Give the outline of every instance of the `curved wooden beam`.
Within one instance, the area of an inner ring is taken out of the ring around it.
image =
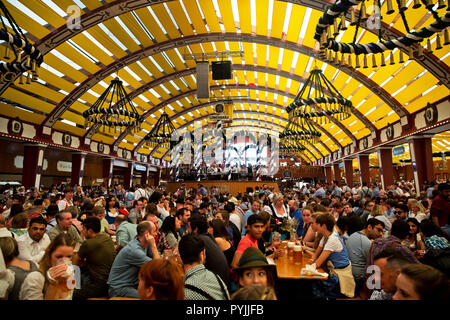
[[[47,117],[42,124],[44,126],[52,127],[65,111],[70,108],[73,103],[96,84],[111,74],[131,64],[149,56],[168,50],[193,44],[209,42],[221,42],[225,41],[236,42],[244,42],[264,44],[289,50],[313,57],[324,62],[317,52],[311,48],[292,42],[284,41],[280,39],[257,35],[245,34],[210,33],[212,34],[197,35],[185,37],[156,44],[147,48],[142,49],[123,58],[100,70],[96,74],[92,75],[65,97],[52,111]],[[338,66],[339,69],[351,76],[371,90],[383,101],[387,104],[401,117],[410,114],[396,99],[392,97],[382,88],[378,86],[375,82],[356,70],[347,66]]]
[[[85,9],[87,12],[80,17],[80,29],[69,28],[68,24],[65,24],[42,39],[34,43],[43,55],[75,36],[90,28],[110,19],[125,13],[145,7],[170,1],[171,0],[136,0],[132,1],[126,0],[117,0],[117,1],[104,5],[91,11]],[[442,83],[450,89],[450,68],[434,55],[424,51],[423,57],[414,56],[414,60],[431,73]],[[317,0],[279,0],[307,7],[323,12],[333,1],[327,0],[323,1]],[[389,40],[395,37],[404,36],[401,32],[382,22],[382,35],[384,40]],[[12,81],[8,81],[4,80],[0,82],[0,95],[17,79],[18,75],[15,75]],[[368,29],[363,24],[361,27],[367,31],[375,34],[374,30]],[[350,12],[346,14],[347,21],[351,20]],[[402,51],[407,52],[406,48],[401,48]]]

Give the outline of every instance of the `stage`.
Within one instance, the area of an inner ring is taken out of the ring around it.
[[[204,181],[188,181],[172,182],[168,182],[167,189],[168,192],[174,192],[184,183],[187,189],[191,188],[197,188],[199,183],[209,190],[211,187],[216,186],[219,192],[228,192],[235,196],[240,192],[243,194],[247,191],[247,188],[252,187],[254,191],[256,186],[262,187],[265,183],[269,188],[274,186],[274,191],[278,193],[279,189],[277,182],[269,181],[237,181],[215,180],[208,180]]]

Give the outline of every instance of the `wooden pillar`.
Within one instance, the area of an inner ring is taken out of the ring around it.
[[[34,187],[39,191],[43,164],[44,158],[44,152],[46,145],[40,144],[26,144],[24,147],[24,156],[22,176],[22,183],[26,190],[31,189],[29,188]]]
[[[103,158],[103,172],[102,176],[105,181],[105,183],[106,187],[110,187],[112,185],[113,169],[114,159],[112,158]]]
[[[360,154],[359,156],[358,154],[358,166],[359,168],[360,182],[362,186],[363,182],[366,182],[368,186],[370,185],[370,181],[369,164],[369,155],[364,154]]]
[[[352,188],[353,186],[353,159],[344,159],[344,172],[347,184],[348,187]]]
[[[134,163],[129,161],[128,166],[125,170],[124,179],[124,187],[125,189],[129,189],[131,186],[132,182],[132,178],[134,166]]]
[[[331,166],[325,166],[324,169],[325,176],[326,178],[326,182],[330,184],[331,183],[332,183],[333,178],[332,174],[332,170]]]
[[[339,166],[339,163],[333,163],[333,170],[334,176],[334,180],[338,182],[339,185],[341,181],[340,169]]]
[[[381,181],[382,185],[382,189],[387,190],[390,186],[394,184],[394,174],[392,158],[392,148],[390,147],[384,147],[386,148],[382,148],[378,149],[378,155],[380,171]]]
[[[84,170],[86,154],[85,152],[79,152],[75,153],[72,153],[72,165],[71,180],[71,184],[74,185],[76,184],[80,186],[82,185],[82,181],[84,174]]]
[[[416,193],[419,193],[425,181],[429,182],[434,180],[433,158],[432,153],[432,145],[431,136],[422,136],[420,137],[414,137],[409,141],[410,153],[414,179],[415,183]]]

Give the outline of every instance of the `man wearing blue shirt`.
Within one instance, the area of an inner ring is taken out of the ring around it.
[[[245,212],[243,221],[242,236],[245,236],[246,234],[246,224],[248,217],[249,217],[253,214],[258,214],[260,209],[261,203],[257,200],[255,200],[252,202],[251,209]]]
[[[112,266],[107,283],[109,287],[108,293],[110,297],[123,297],[138,298],[138,293],[137,289],[138,285],[138,274],[140,269],[143,264],[152,259],[160,259],[155,240],[156,232],[156,226],[150,221],[143,221],[137,225],[137,237],[128,243],[117,255]],[[149,248],[151,252],[147,252]]]
[[[317,197],[318,196],[320,196],[322,198],[324,197],[326,193],[322,186],[319,184],[317,184],[317,190],[315,192],[312,197],[313,199]]]
[[[332,187],[333,189],[331,195],[338,196],[336,197],[341,197],[342,191],[337,184],[337,181],[333,181]]]
[[[303,220],[301,216],[301,211],[299,208],[299,204],[297,200],[290,200],[288,203],[288,205],[290,210],[290,214],[291,218],[295,218],[296,219],[300,222],[297,229],[297,236],[299,237],[302,235],[303,231],[303,224],[304,224]]]

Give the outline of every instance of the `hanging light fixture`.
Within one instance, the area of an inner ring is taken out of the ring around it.
[[[172,133],[176,130],[168,115],[165,111],[163,113],[155,125],[152,129],[144,138],[146,146],[154,148],[158,146],[163,146],[171,149],[171,139]]]
[[[26,85],[38,79],[38,69],[43,61],[43,55],[34,45],[30,44],[28,40],[6,7],[2,0],[0,0],[0,8],[1,12],[0,17],[1,24],[0,35],[0,40],[5,41],[3,57],[4,61],[0,61],[0,81],[13,81],[16,74],[20,74],[20,78],[18,84],[24,84],[22,73],[27,72],[27,76]],[[8,29],[4,19],[6,19],[12,33]],[[11,52],[14,56],[12,58]]]
[[[389,51],[386,56],[390,55],[390,65],[396,62],[393,54],[393,50],[398,48],[401,54],[401,50],[409,54],[412,59],[415,56],[420,58],[423,53],[423,47],[427,47],[428,53],[432,50],[429,39],[436,33],[436,50],[441,49],[440,39],[442,31],[448,38],[448,33],[447,29],[450,25],[450,12],[445,1],[439,0],[436,11],[434,8],[436,4],[429,0],[416,0],[411,4],[411,8],[415,10],[422,7],[421,1],[433,18],[434,22],[427,26],[417,31],[410,30],[407,18],[408,7],[405,0],[396,0],[396,9],[392,0],[386,0],[386,14],[389,15],[393,13],[397,10],[401,18],[406,31],[405,35],[384,42],[381,30],[383,19],[380,13],[381,4],[380,0],[374,0],[375,11],[371,17],[367,18],[366,13],[366,6],[369,0],[358,0],[352,1],[342,0],[338,0],[326,9],[323,15],[319,20],[316,29],[314,37],[320,44],[321,56],[328,62],[332,63],[335,61],[328,59],[329,55],[328,51],[339,52],[343,54],[355,54],[356,56],[363,55],[365,60],[367,54],[373,54],[373,59],[372,68],[376,68],[378,65],[375,61],[380,58],[384,60],[384,56],[380,55],[384,52]],[[378,34],[378,42],[373,42],[364,44],[360,43],[356,44],[359,28],[364,26]],[[347,28],[345,21],[345,17],[348,12],[351,17],[351,21],[350,26],[354,26],[355,29],[352,42],[346,43],[336,41],[342,31],[343,33]],[[447,7],[446,13],[439,16],[438,10],[443,9]],[[354,5],[359,6],[359,13],[355,13]],[[355,69],[359,67],[358,59],[356,61]],[[399,56],[399,63],[403,62],[402,56]],[[379,66],[387,65],[382,60]],[[417,54],[412,55],[413,49]],[[331,30],[331,25],[334,29],[332,34]],[[340,18],[340,23],[335,22]]]
[[[335,117],[337,120],[342,121],[350,117],[352,109],[352,102],[349,100],[344,98],[328,79],[325,76],[320,68],[314,68],[311,72],[308,78],[292,103],[287,106],[286,109],[289,114],[289,120],[297,117],[301,118],[310,119],[319,124],[325,124],[329,122],[331,117]]]
[[[279,153],[280,157],[284,158],[289,157],[298,158],[306,149],[306,147],[300,141],[296,141],[293,137],[287,136],[280,139],[279,149]]]
[[[138,113],[131,100],[127,94],[121,81],[115,78],[108,87],[93,105],[87,110],[83,112],[83,116],[85,119],[85,127],[89,127],[95,125],[100,125],[99,130],[103,129],[103,133],[114,131],[114,133],[122,131],[122,127],[132,127],[135,132],[138,132],[144,119]]]
[[[279,134],[280,139],[285,138],[289,138],[296,142],[307,141],[313,144],[318,143],[321,133],[316,127],[313,122],[303,117],[295,116],[291,118],[283,132]]]

